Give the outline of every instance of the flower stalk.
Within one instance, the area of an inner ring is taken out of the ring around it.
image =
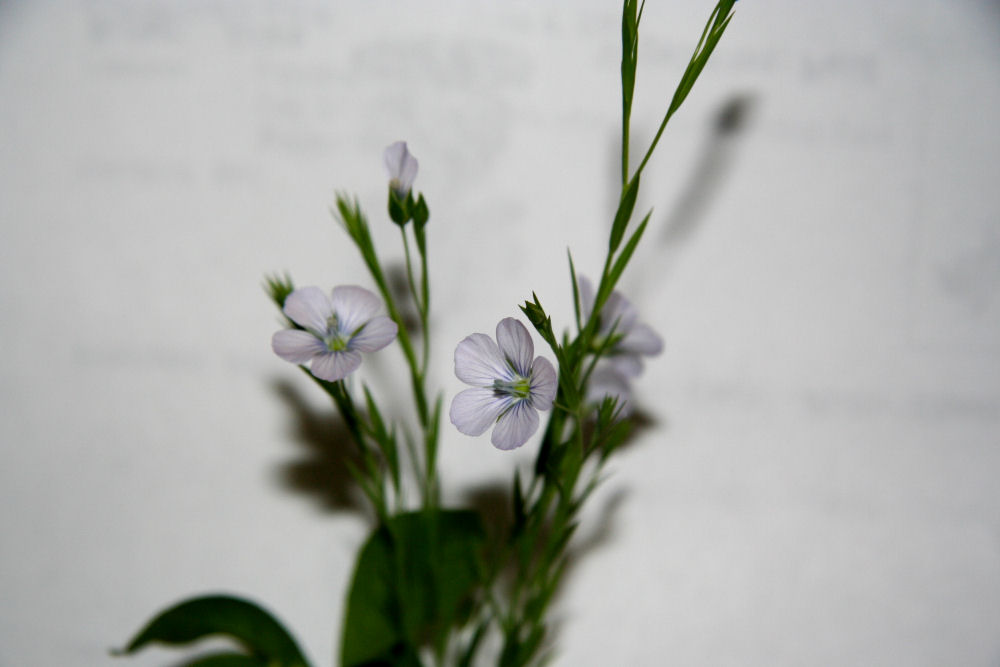
[[[669,121],[683,103],[730,22],[735,0],[718,0],[656,131],[636,169],[630,170],[631,121],[637,70],[642,0],[623,0],[621,75],[622,129],[620,193],[596,287],[577,271],[571,254],[568,259],[573,306],[573,328],[559,334],[536,293],[519,308],[555,358],[537,354],[530,330],[518,318],[502,317],[493,336],[475,332],[458,343],[454,358],[455,375],[469,387],[452,398],[448,417],[460,432],[474,438],[490,431],[491,444],[504,451],[524,446],[542,432],[533,466],[525,475],[514,471],[508,521],[481,511],[441,507],[437,460],[444,395],[428,391],[430,299],[426,226],[430,216],[426,198],[413,190],[419,164],[404,141],[391,144],[382,155],[387,174],[387,216],[399,228],[407,287],[402,298],[391,290],[359,201],[339,193],[332,211],[361,255],[375,289],[345,284],[327,292],[317,287],[296,288],[286,275],[267,279],[266,289],[286,319],[286,327],[272,336],[272,348],[279,357],[299,366],[330,396],[357,450],[357,459],[344,462],[373,509],[376,524],[359,553],[346,609],[340,659],[342,667],[382,664],[410,667],[482,664],[486,647],[497,647],[494,662],[501,667],[524,667],[545,661],[550,644],[549,609],[567,570],[569,551],[583,505],[599,485],[606,462],[630,436],[631,382],[642,370],[643,358],[659,354],[664,344],[617,288],[649,224],[651,210],[634,225],[641,177]],[[244,600],[211,595],[170,609],[140,633],[126,652],[153,640],[174,641],[179,627],[192,638],[222,633],[234,637],[248,652],[221,656],[229,664],[267,664],[279,667],[303,667],[307,664],[288,633],[267,613]],[[368,355],[375,354],[397,341],[408,371],[416,428],[400,425],[380,409],[377,394],[354,376]],[[399,299],[412,299],[420,331],[408,331]],[[420,491],[417,502],[406,496],[413,484]],[[267,628],[267,633],[248,633],[247,628]]]

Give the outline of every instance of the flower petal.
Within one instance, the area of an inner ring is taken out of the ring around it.
[[[631,410],[630,396],[631,392],[628,378],[613,364],[602,360],[591,375],[587,389],[587,397],[590,402],[601,402],[605,396],[610,396],[618,399],[618,404],[622,411],[622,415],[630,414]]]
[[[546,358],[539,356],[534,361],[531,368],[530,396],[532,405],[539,410],[547,410],[551,408],[558,386],[557,374],[553,366]]]
[[[619,343],[616,347],[622,351],[650,356],[656,355],[662,352],[664,344],[662,339],[650,326],[641,323],[634,326]]]
[[[606,335],[613,333],[628,335],[638,319],[638,312],[626,298],[619,291],[613,291],[605,303],[601,313],[600,331]]]
[[[410,191],[417,174],[418,162],[409,152],[405,141],[397,141],[386,148],[383,154],[383,160],[392,186],[400,196],[404,196]]]
[[[315,356],[323,354],[328,351],[324,343],[310,333],[305,331],[294,329],[285,329],[275,333],[272,338],[272,349],[280,358],[293,363],[301,364],[310,360]]]
[[[487,335],[480,333],[474,333],[462,340],[455,349],[455,373],[458,378],[467,384],[482,387],[492,387],[494,380],[512,380],[511,372],[503,358],[496,343]]]
[[[623,354],[616,354],[607,358],[608,363],[615,368],[617,372],[627,377],[637,377],[642,374],[643,367],[643,363],[640,355],[627,353]]]
[[[346,336],[353,333],[359,328],[378,314],[381,308],[381,301],[377,296],[367,289],[354,285],[334,287],[330,300],[334,311],[337,315],[340,332]]]
[[[452,402],[449,415],[451,421],[462,434],[473,436],[480,435],[493,425],[508,406],[511,401],[509,397],[497,395],[492,389],[479,387],[464,390],[455,396]]]
[[[496,337],[500,352],[507,361],[512,364],[516,373],[522,377],[529,377],[533,355],[533,342],[527,329],[521,322],[514,318],[505,318],[498,323],[496,330]]]
[[[310,371],[315,377],[332,382],[343,379],[358,369],[362,360],[360,353],[348,350],[344,351],[329,352],[314,357],[310,366]]]
[[[295,323],[320,335],[326,335],[329,319],[335,310],[328,296],[318,287],[310,286],[294,290],[286,299],[283,308],[284,314]]]
[[[510,450],[522,446],[535,432],[539,425],[539,419],[537,411],[526,401],[518,401],[507,412],[500,416],[492,434],[491,441],[494,446],[502,450]]]
[[[398,325],[388,317],[379,315],[367,322],[358,334],[351,339],[348,344],[348,349],[353,349],[362,352],[373,352],[384,348],[394,340],[398,332]]]

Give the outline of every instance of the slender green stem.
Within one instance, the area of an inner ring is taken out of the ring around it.
[[[621,170],[622,184],[623,188],[628,183],[629,163],[630,122],[628,112],[625,110],[623,121]]]
[[[670,104],[652,141],[644,157],[636,171],[635,177],[641,173],[652,155],[670,119],[680,107],[708,59],[732,16],[729,12],[735,0],[721,0],[715,7],[707,22],[679,85],[676,90]]]
[[[429,291],[426,254],[423,250],[423,245],[418,243],[421,260],[421,278],[419,287],[414,277],[412,256],[405,228],[400,227],[401,235],[404,251],[407,281],[409,291],[419,315],[421,341],[422,345],[420,362],[417,368],[412,368],[414,380],[414,394],[416,398],[424,440],[424,455],[425,465],[422,474],[416,464],[414,469],[420,482],[425,506],[436,506],[436,465],[437,443],[437,424],[440,412],[440,400],[436,403],[434,416],[428,416],[425,384],[429,357]],[[413,457],[415,465],[417,459]]]
[[[428,319],[429,320],[430,301],[429,280],[427,254],[421,246],[421,292],[422,296],[421,321],[423,340],[423,355],[421,373],[426,376],[429,360],[430,340]]]
[[[414,304],[421,315],[422,320],[425,309],[420,296],[417,290],[412,268],[411,255],[408,239],[406,234],[405,227],[400,227],[400,230],[404,251],[407,282],[410,294],[414,300]],[[426,341],[426,331],[422,329],[421,334]]]
[[[375,458],[367,441],[366,434],[371,432],[370,426],[366,424],[357,410],[344,381],[330,382],[317,378],[304,366],[299,367],[320,385],[333,400],[358,449],[364,467],[364,471],[357,471],[358,481],[368,496],[380,521],[385,521],[388,517],[388,510],[385,495],[385,485],[378,462]]]

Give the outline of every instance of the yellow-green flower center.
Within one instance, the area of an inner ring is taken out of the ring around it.
[[[348,341],[341,337],[338,332],[324,338],[324,343],[329,350],[333,352],[342,351],[346,350],[348,346]]]
[[[346,350],[351,336],[344,337],[340,329],[339,318],[335,312],[327,319],[327,335],[323,337],[323,341],[328,349],[333,352],[342,351]]]
[[[531,386],[530,379],[518,376],[511,381],[495,380],[493,387],[495,391],[521,399],[526,399],[530,396]]]

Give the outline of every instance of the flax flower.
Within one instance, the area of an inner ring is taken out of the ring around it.
[[[538,410],[550,410],[556,394],[557,376],[553,365],[543,357],[535,357],[532,339],[524,325],[514,318],[505,318],[496,327],[496,342],[485,334],[475,333],[462,340],[455,350],[455,373],[460,380],[472,386],[454,397],[450,411],[450,419],[461,433],[477,437],[493,426],[491,441],[499,450],[510,450],[521,446],[535,433],[539,424]]]
[[[308,363],[310,371],[315,377],[332,382],[341,380],[357,370],[362,361],[361,353],[374,352],[387,346],[397,335],[398,327],[390,318],[379,314],[382,303],[373,293],[359,286],[337,286],[329,295],[317,287],[298,288],[287,296],[283,309],[284,314],[303,329],[286,329],[275,333],[272,339],[272,348],[278,356],[290,362],[304,365]]]
[[[410,192],[418,170],[418,162],[408,150],[406,142],[402,141],[397,141],[386,148],[383,154],[383,159],[390,181],[390,186],[400,200],[404,200]]]
[[[588,400],[599,403],[606,395],[616,398],[623,414],[631,414],[631,380],[641,374],[643,364],[642,357],[658,355],[663,349],[663,339],[649,326],[638,321],[638,311],[619,291],[613,291],[603,307],[598,328],[598,346],[610,336],[620,337],[604,354],[603,358],[598,362],[588,382],[587,393]],[[578,282],[582,314],[586,320],[592,312],[595,298],[592,286],[587,278],[580,276]]]
[[[663,340],[651,327],[638,321],[638,310],[617,290],[611,293],[602,309],[598,330],[598,344],[612,335],[621,337],[603,355],[625,377],[635,377],[642,373],[642,357],[659,355],[663,348]],[[585,320],[591,316],[595,298],[593,288],[587,277],[579,276],[578,282],[582,314]]]

